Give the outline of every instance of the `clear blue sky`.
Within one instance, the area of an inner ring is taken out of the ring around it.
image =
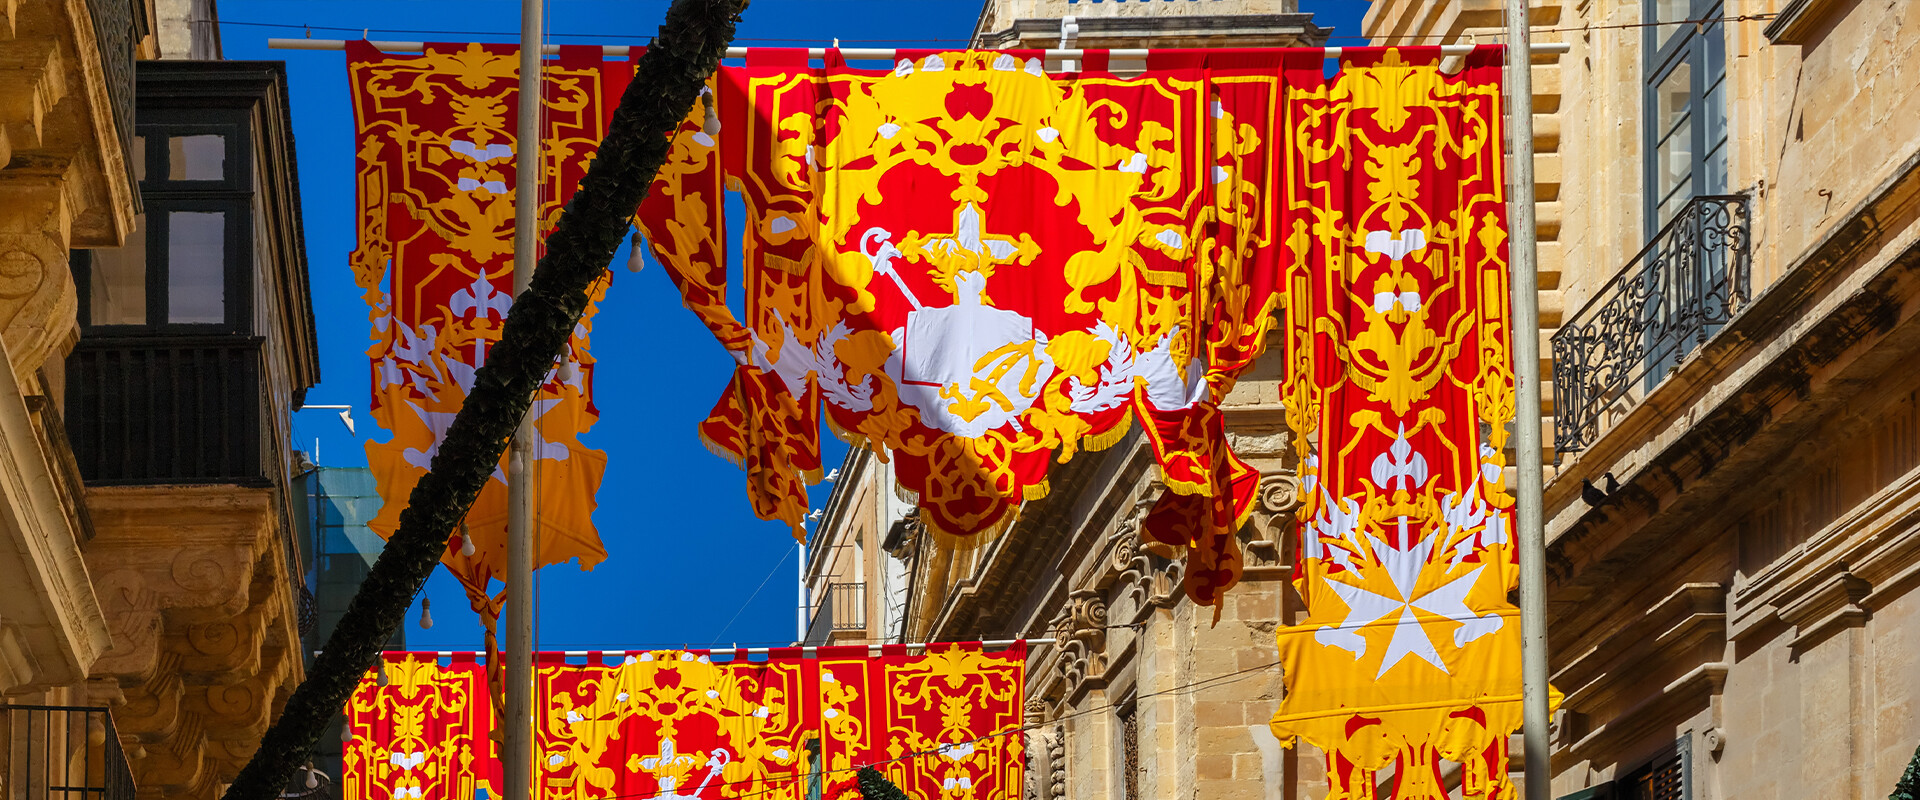
[[[657,264],[637,276],[620,269],[593,328],[601,421],[583,441],[610,454],[595,519],[610,557],[591,573],[567,564],[540,571],[538,646],[544,649],[621,649],[648,645],[783,644],[795,637],[796,553],[784,525],[754,519],[745,501],[743,472],[705,450],[692,430],[717,397],[734,363],[687,311]],[[288,64],[311,284],[320,340],[323,381],[308,394],[309,403],[351,403],[362,435],[387,439],[365,411],[369,392],[367,315],[345,262],[354,244],[352,134],[343,53],[267,50],[267,37],[297,37],[310,25],[312,38],[357,38],[364,28],[377,40],[514,41],[519,19],[519,0],[221,0],[223,52],[230,59],[282,59]],[[964,46],[981,7],[981,0],[753,0],[736,41],[745,46],[823,46],[836,37],[848,46]],[[667,0],[548,0],[547,32],[554,43],[643,44],[659,25]],[[433,600],[434,628],[418,628],[418,600],[408,625],[409,646],[418,649],[476,649],[480,629],[455,581],[438,571],[423,595]],[[297,414],[294,435],[302,449],[318,448],[322,466],[365,466],[364,440],[350,436],[331,411]],[[1366,0],[1301,0],[1301,8],[1339,36],[1356,36]],[[828,465],[838,464],[845,447],[825,433]],[[824,503],[829,485],[814,487],[815,506]]]

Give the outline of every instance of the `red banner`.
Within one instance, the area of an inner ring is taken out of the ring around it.
[[[637,221],[694,310],[741,365],[700,432],[714,450],[746,465],[755,512],[802,529],[806,483],[819,479],[818,424],[895,460],[902,487],[918,496],[924,522],[939,536],[973,536],[1003,528],[1023,502],[1046,495],[1049,464],[1120,441],[1136,417],[1148,432],[1169,490],[1146,525],[1156,542],[1190,548],[1187,591],[1206,604],[1237,580],[1241,560],[1232,535],[1249,513],[1257,475],[1228,448],[1217,405],[1265,344],[1280,268],[1273,200],[1282,65],[1288,58],[1319,64],[1318,51],[1156,51],[1144,75],[1124,79],[1106,71],[1105,55],[1089,52],[1083,72],[1047,73],[1039,52],[900,52],[891,70],[850,69],[830,50],[825,66],[809,67],[804,51],[754,50],[745,67],[721,69],[712,94],[683,123],[670,161]],[[740,192],[747,210],[740,250],[746,318],[738,319],[725,303],[727,247],[718,235],[723,186]]]
[[[512,304],[518,66],[517,48],[505,45],[427,45],[421,55],[386,55],[365,42],[347,43],[356,135],[359,242],[350,262],[371,311],[372,415],[393,439],[367,443],[367,456],[385,504],[370,526],[383,537],[392,535],[408,499],[469,392]],[[536,558],[541,566],[576,559],[587,569],[606,557],[591,518],[606,456],[578,440],[599,417],[592,400],[595,363],[588,350],[592,320],[607,283],[594,288],[586,315],[536,398],[533,478],[538,505]],[[543,237],[554,225],[602,138],[619,94],[631,79],[629,61],[603,61],[600,47],[567,47],[544,67],[539,227]],[[490,627],[501,601],[491,583],[504,577],[506,510],[505,459],[473,505],[443,559]]]
[[[933,645],[925,656],[910,656],[903,645],[885,645],[877,658],[865,647],[821,648],[818,661],[823,764],[829,777],[823,797],[835,800],[859,800],[857,773],[861,767],[873,766],[912,798],[1016,798],[1022,793],[1025,757],[1022,737],[1026,648],[1023,642],[1001,652],[985,653],[977,644]]]
[[[346,707],[347,740],[343,743],[343,796],[360,800],[482,800],[499,796],[502,784],[496,744],[490,737],[495,728],[485,672],[471,653],[451,655],[443,666],[435,653],[384,653],[381,668],[363,678]]]
[[[1301,737],[1327,754],[1332,798],[1372,798],[1378,771],[1394,766],[1394,798],[1446,798],[1442,761],[1460,762],[1463,797],[1510,798],[1505,744],[1520,720],[1518,611],[1506,600],[1517,582],[1504,451],[1515,413],[1502,151],[1501,48],[1478,48],[1456,75],[1442,71],[1439,47],[1343,51],[1343,70],[1329,80],[1315,67],[1289,73],[1285,113],[1291,138],[1285,151],[1287,377],[1283,397],[1302,457],[1301,547],[1294,580],[1308,613],[1277,636],[1288,689],[1271,726],[1284,743]],[[1517,424],[1537,424],[1537,408]]]
[[[831,798],[858,798],[856,772],[866,766],[877,767],[914,799],[1014,800],[1023,786],[1022,718],[1026,648],[1022,642],[1006,650],[985,653],[978,644],[934,645],[926,655],[908,655],[902,645],[887,646],[876,656],[864,647],[820,648],[817,657],[789,647],[768,654],[722,658],[698,650],[536,655],[535,673],[535,795],[544,800],[614,800],[618,798],[759,798],[801,800],[816,786]],[[344,746],[347,796],[372,800],[470,800],[499,796],[501,774],[485,671],[470,654],[386,653],[381,670],[364,678],[346,708],[351,739]]]

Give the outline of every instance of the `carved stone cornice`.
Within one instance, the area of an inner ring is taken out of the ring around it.
[[[1715,583],[1686,583],[1604,637],[1594,641],[1569,660],[1553,676],[1554,684],[1567,692],[1564,706],[1585,713],[1598,713],[1623,701],[1623,697],[1644,689],[1649,669],[1674,674],[1718,657],[1725,643],[1725,588]]]
[[[93,589],[80,542],[81,530],[73,508],[61,494],[46,440],[33,421],[13,369],[0,369],[0,692],[81,682],[92,664],[109,645],[109,625]]]
[[[226,486],[94,487],[88,491],[98,534],[87,555],[98,575],[96,586],[114,630],[113,649],[95,664],[94,677],[119,685],[124,699],[114,714],[122,736],[147,754],[129,761],[143,796],[211,798],[222,781],[230,780],[255,747],[291,684],[300,678],[293,582],[275,489]]]
[[[1796,629],[1789,646],[1797,653],[1812,646],[1841,629],[1863,625],[1871,614],[1861,603],[1874,590],[1871,584],[1842,568],[1815,585],[1807,592],[1776,606],[1778,616]]]

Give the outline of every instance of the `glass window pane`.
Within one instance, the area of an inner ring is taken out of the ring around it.
[[[215,134],[169,137],[169,180],[220,180],[224,178],[225,141],[223,136]]]
[[[168,321],[172,323],[221,323],[225,321],[224,302],[226,220],[223,212],[177,212],[169,212],[168,283]]]
[[[1649,22],[1670,22],[1689,19],[1690,0],[1651,0],[1650,7],[1653,17]],[[1654,27],[1655,52],[1659,51],[1677,34],[1684,30],[1690,30],[1689,26],[1681,25],[1659,25]]]
[[[1703,173],[1704,191],[1710,194],[1723,194],[1727,192],[1728,178],[1728,148],[1724,139],[1718,148],[1712,151],[1706,158],[1703,165]]]
[[[144,136],[136,135],[133,139],[132,147],[129,153],[136,181],[143,181],[147,178],[146,140]]]
[[[1659,204],[1657,224],[1663,224],[1672,217],[1670,213],[1694,194],[1689,185],[1692,174],[1693,156],[1691,67],[1683,62],[1655,87],[1655,138],[1652,169],[1654,186],[1649,187]]]
[[[122,248],[93,250],[90,255],[89,304],[89,325],[143,325],[147,323],[146,306],[147,235],[144,214],[135,215],[135,225]]]

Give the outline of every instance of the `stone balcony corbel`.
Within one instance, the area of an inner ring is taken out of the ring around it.
[[[1842,567],[1797,597],[1785,600],[1774,607],[1779,619],[1796,628],[1789,645],[1796,656],[1842,629],[1862,625],[1872,615],[1861,603],[1873,590],[1872,585]]]

